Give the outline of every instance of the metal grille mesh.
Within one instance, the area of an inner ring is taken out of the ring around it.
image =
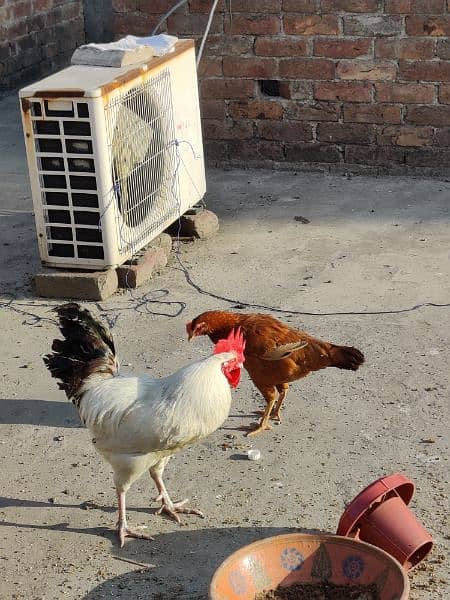
[[[175,220],[178,215],[178,183],[176,163],[176,150],[170,76],[169,69],[164,69],[158,74],[111,101],[105,108],[108,142],[111,163],[113,184],[111,192],[111,200],[116,210],[117,237],[121,253],[130,250],[135,251],[140,249],[142,241],[146,238],[164,222]]]

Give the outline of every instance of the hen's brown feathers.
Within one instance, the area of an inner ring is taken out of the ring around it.
[[[207,311],[194,319],[190,324],[190,329],[198,334],[207,334],[213,342],[228,334],[230,329],[237,326],[242,328],[246,340],[245,361],[244,366],[257,387],[287,383],[305,377],[308,373],[328,367],[356,370],[364,361],[364,356],[360,351],[352,347],[338,346],[326,341],[315,338],[302,331],[294,329],[269,315],[261,314],[244,314],[225,311]],[[265,357],[279,347],[299,342],[307,343],[304,347],[291,353],[287,358],[268,362]]]

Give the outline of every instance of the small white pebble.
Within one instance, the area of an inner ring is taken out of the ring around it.
[[[261,458],[261,454],[260,450],[256,449],[249,449],[247,453],[248,459],[253,461],[257,461]]]

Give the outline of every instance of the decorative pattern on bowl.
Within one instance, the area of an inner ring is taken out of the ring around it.
[[[283,568],[289,571],[295,571],[301,569],[304,562],[304,557],[297,549],[292,547],[293,548],[287,548],[282,551],[280,556],[281,564]]]

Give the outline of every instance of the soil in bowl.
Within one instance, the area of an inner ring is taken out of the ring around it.
[[[279,587],[275,590],[259,592],[255,597],[255,600],[380,600],[376,584],[347,586],[334,584],[330,582],[320,582],[318,583],[299,583],[286,587]]]

